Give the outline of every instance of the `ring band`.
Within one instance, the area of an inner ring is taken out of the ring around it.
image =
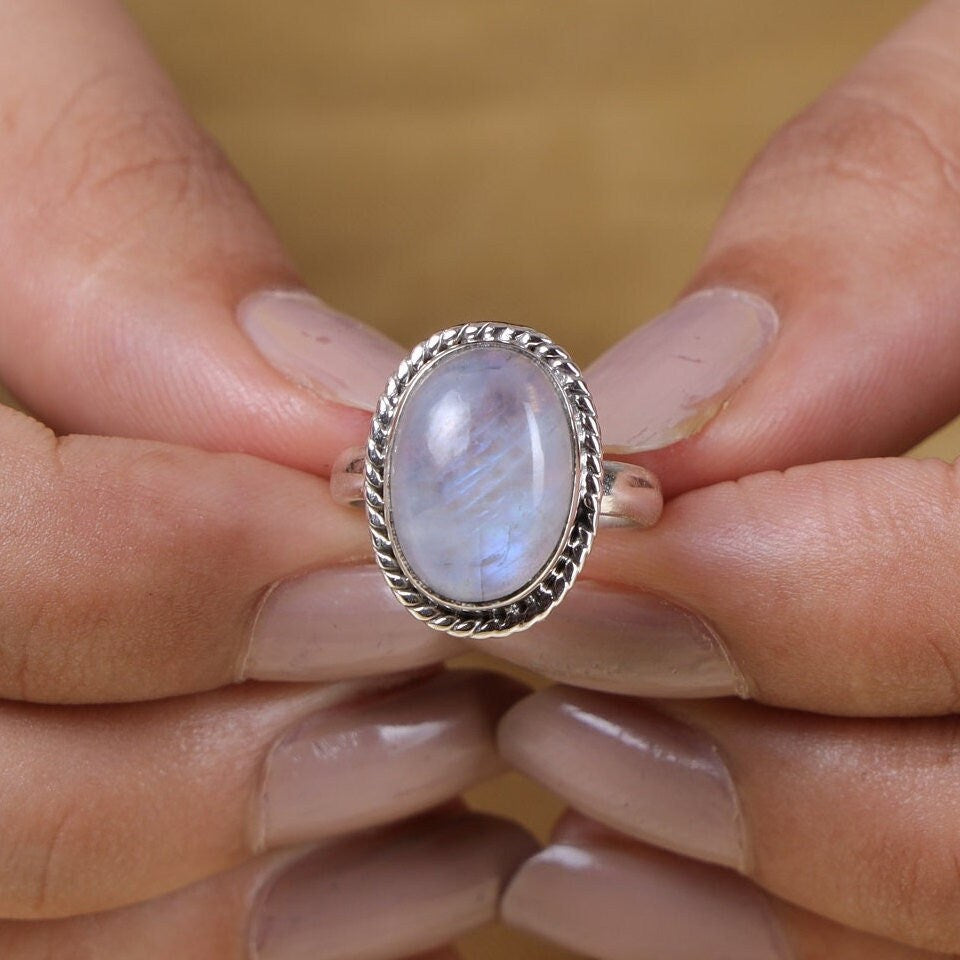
[[[645,528],[653,527],[659,519],[663,508],[663,498],[658,478],[650,471],[640,466],[604,459],[603,464],[603,491],[601,499],[599,526],[634,526]],[[335,502],[341,505],[359,507],[365,504],[365,473],[366,451],[364,447],[353,447],[344,451],[333,465],[331,476],[331,493]]]
[[[337,503],[365,505],[376,559],[397,599],[429,627],[460,636],[500,636],[522,630],[546,616],[563,597],[583,567],[599,523],[651,527],[663,511],[660,483],[650,471],[632,464],[604,461],[594,404],[580,372],[567,353],[544,335],[529,328],[490,324],[469,324],[441,331],[418,345],[388,382],[374,414],[366,450],[346,450],[334,463],[330,490]]]

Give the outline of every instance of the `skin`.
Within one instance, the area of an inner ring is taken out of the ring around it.
[[[675,600],[713,624],[743,676],[750,702],[658,702],[649,706],[708,736],[729,770],[739,800],[746,854],[734,867],[766,894],[797,960],[952,956],[960,951],[956,841],[956,750],[960,637],[951,614],[960,601],[956,544],[958,466],[893,458],[959,412],[960,218],[960,134],[953,120],[960,100],[960,3],[943,0],[929,4],[820,100],[782,130],[749,170],[717,227],[690,290],[720,285],[757,292],[778,307],[783,330],[771,355],[709,426],[688,441],[636,458],[660,474],[673,497],[658,528],[638,536],[618,530],[600,539],[587,572],[594,578]],[[524,704],[523,722],[504,721],[502,747],[532,771],[531,755],[555,745],[549,731],[579,700],[577,691],[560,689]],[[603,780],[578,785],[575,772],[553,768],[536,774],[606,823],[624,822]],[[630,702],[597,693],[590,728],[596,757],[626,748],[619,721]],[[593,825],[594,836],[622,851],[637,851],[622,833]],[[619,692],[643,692],[641,671],[619,679]],[[589,915],[570,920],[589,936]],[[646,825],[638,819],[630,828],[641,837]],[[670,837],[646,837],[670,849]]]
[[[110,0],[6,0],[0,6],[0,284],[4,290],[0,336],[0,377],[32,415],[1,409],[0,720],[4,775],[0,787],[5,840],[0,865],[0,952],[9,957],[252,957],[253,924],[262,895],[290,860],[264,832],[268,814],[299,842],[330,841],[339,830],[375,829],[452,800],[468,783],[499,769],[492,738],[495,719],[519,692],[487,677],[466,677],[461,695],[435,699],[434,714],[419,716],[415,691],[438,681],[423,653],[392,663],[393,677],[332,685],[243,683],[248,645],[260,607],[272,585],[303,573],[355,561],[370,552],[361,516],[334,506],[324,477],[340,450],[363,441],[370,413],[290,380],[267,362],[240,327],[237,306],[248,294],[299,287],[287,256],[258,206],[209,137],[196,127],[121,7]],[[369,849],[345,847],[322,876],[369,876],[371,892],[390,850],[411,876],[399,921],[384,894],[355,905],[369,921],[385,917],[376,941],[342,909],[335,917],[344,951],[393,960],[434,946],[493,915],[498,887],[533,846],[519,829],[486,817],[471,835],[466,813],[444,870],[468,873],[483,895],[465,890],[444,915],[429,882],[458,891],[425,853],[435,820],[421,819],[381,838],[373,861]],[[306,721],[317,745],[329,733],[340,768],[355,767],[378,811],[335,824],[297,802],[295,785],[275,790],[272,747]],[[388,767],[350,752],[344,717],[354,717]],[[351,345],[330,342],[323,359],[335,368]],[[390,697],[405,697],[402,726],[391,727]],[[283,948],[265,934],[258,956],[280,958]],[[287,929],[282,897],[272,906],[277,937]],[[431,942],[420,945],[422,910],[431,910]],[[456,757],[455,780],[433,768]],[[420,722],[430,734],[396,744]],[[443,950],[422,960],[452,960]]]
[[[368,416],[293,385],[261,359],[235,323],[236,304],[249,293],[297,283],[288,261],[253,200],[208,139],[194,126],[127,20],[108,0],[10,0],[0,8],[0,118],[5,134],[0,159],[0,278],[5,292],[0,374],[39,419],[4,413],[0,439],[12,455],[0,492],[11,524],[0,680],[6,748],[7,844],[0,867],[1,936],[13,957],[62,955],[65,947],[105,957],[126,936],[144,959],[187,954],[181,944],[151,940],[156,930],[182,931],[210,957],[234,957],[246,944],[252,898],[267,869],[245,824],[247,792],[262,769],[254,758],[323,691],[259,686],[213,690],[237,678],[246,631],[269,583],[315,566],[355,559],[361,539],[330,507],[320,476],[343,448],[361,442]],[[756,291],[777,305],[784,329],[771,358],[696,439],[644,457],[675,496],[660,527],[641,543],[616,534],[596,551],[590,575],[683,600],[716,621],[756,703],[657,705],[720,743],[739,792],[751,857],[739,866],[749,882],[766,891],[799,959],[916,958],[959,951],[950,776],[956,724],[936,716],[956,708],[955,635],[938,610],[951,609],[954,467],[863,460],[902,452],[960,409],[957,369],[960,235],[957,197],[960,4],[938,0],[776,139],[744,179],[689,289],[723,285]],[[220,814],[206,821],[195,783],[208,777]],[[791,642],[771,657],[769,624],[782,624]],[[798,589],[799,567],[823,572],[812,591]],[[891,786],[880,796],[862,784],[866,768]],[[41,804],[17,802],[17,790],[39,785]],[[924,638],[918,658],[904,640],[908,626]],[[849,764],[836,764],[836,742],[853,745]],[[186,532],[171,522],[187,510],[198,524]],[[629,841],[596,827],[606,842],[630,850]],[[110,846],[134,857],[117,871]],[[742,603],[745,583],[762,604]]]
[[[2,380],[39,418],[59,432],[146,438],[222,451],[242,451],[323,474],[343,447],[362,442],[369,419],[364,413],[320,400],[308,390],[297,390],[258,356],[235,322],[235,308],[245,295],[269,288],[296,288],[297,276],[263,213],[213,141],[192,122],[170,81],[154,61],[136,28],[112,0],[89,0],[73,5],[57,0],[8,0],[0,10],[0,28],[8,41],[2,65],[4,150],[0,156],[0,180],[5,186],[0,235],[4,255],[0,275],[7,292],[0,344]],[[42,284],[31,282],[37,261],[50,266]]]

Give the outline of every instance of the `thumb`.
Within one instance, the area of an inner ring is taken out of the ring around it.
[[[960,355],[960,299],[958,189],[960,133],[955,121],[960,101],[960,3],[942,0],[928,5],[870,53],[847,77],[777,135],[745,177],[719,223],[687,297],[665,315],[634,332],[600,359],[588,376],[596,400],[605,441],[657,471],[671,494],[752,473],[801,463],[902,453],[957,413],[960,403],[957,359]]]
[[[0,377],[23,404],[58,431],[151,438],[215,449],[248,452],[308,471],[326,472],[341,449],[362,439],[376,398],[402,351],[385,337],[345,317],[305,293],[266,218],[215,145],[195,125],[129,19],[113,0],[33,0],[0,6],[0,117],[6,122],[0,164],[0,286],[5,292],[0,323]]]

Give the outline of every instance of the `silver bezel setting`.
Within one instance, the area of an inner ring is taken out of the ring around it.
[[[486,323],[444,329],[416,346],[388,382],[373,416],[364,467],[364,498],[375,557],[392,591],[409,612],[432,628],[458,636],[502,636],[526,628],[546,616],[573,584],[589,553],[598,524],[603,486],[602,445],[593,401],[580,372],[567,353],[545,335],[529,328]],[[551,378],[568,410],[577,473],[567,528],[553,557],[537,577],[512,596],[487,604],[461,603],[434,595],[406,566],[398,548],[394,546],[390,516],[388,470],[394,423],[413,387],[439,358],[455,351],[486,344],[505,346],[530,356]]]

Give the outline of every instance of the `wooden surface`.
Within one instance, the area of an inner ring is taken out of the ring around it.
[[[515,321],[548,330],[583,362],[667,303],[689,274],[711,224],[743,165],[777,126],[826,86],[915,4],[901,0],[436,0],[319,2],[315,0],[130,0],[131,7],[201,120],[213,130],[259,194],[310,282],[326,299],[409,343],[445,324],[481,318]],[[557,807],[539,792],[513,776],[475,792],[483,806],[519,816],[543,834]],[[557,960],[568,955],[501,930],[487,930],[469,939],[463,951],[469,960]],[[960,451],[960,433],[953,428],[926,449],[947,457]]]

